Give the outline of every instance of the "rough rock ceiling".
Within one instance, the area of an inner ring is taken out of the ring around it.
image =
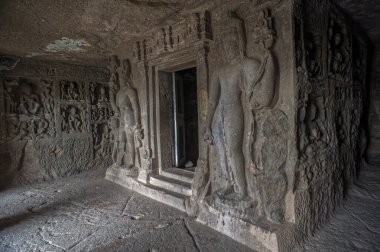
[[[349,16],[365,30],[372,41],[379,43],[380,41],[380,0],[334,0],[342,9]]]
[[[118,51],[127,45],[130,40],[157,25],[185,10],[203,3],[218,2],[216,0],[84,0],[0,0],[0,52],[4,54],[58,60],[71,61],[93,65],[104,64],[104,59],[109,55]],[[368,31],[373,41],[380,37],[380,0],[335,0],[352,18],[360,23],[362,27]]]
[[[95,63],[109,55],[124,43],[133,37],[158,24],[195,1],[183,0],[62,0],[1,0],[0,5],[0,52],[21,56],[32,57],[40,57],[64,60],[76,60]]]

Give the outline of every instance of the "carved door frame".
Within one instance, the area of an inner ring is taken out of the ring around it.
[[[174,52],[169,53],[151,60],[147,61],[148,69],[149,89],[152,95],[147,99],[150,99],[149,104],[149,114],[153,115],[150,121],[149,127],[150,137],[150,146],[152,151],[153,165],[153,174],[159,174],[164,168],[172,168],[170,167],[163,167],[161,158],[162,156],[162,150],[161,146],[162,140],[160,134],[160,95],[159,71],[172,72],[193,67],[196,67],[197,71],[198,115],[198,123],[199,153],[206,148],[206,144],[202,141],[202,137],[205,126],[205,119],[202,112],[204,102],[201,101],[200,93],[203,93],[202,97],[208,96],[209,77],[208,68],[208,55],[209,41],[200,41],[189,48]]]

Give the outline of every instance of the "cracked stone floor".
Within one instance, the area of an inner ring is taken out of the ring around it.
[[[250,251],[248,248],[208,228],[197,223],[182,212],[123,188],[103,179],[105,170],[97,170],[55,181],[9,189],[0,192],[0,251],[145,251]],[[343,206],[337,210],[335,214],[299,251],[378,251],[380,247],[380,184],[379,169],[369,167],[365,167],[362,172],[361,178],[351,189]]]

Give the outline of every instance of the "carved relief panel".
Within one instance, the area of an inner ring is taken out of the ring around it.
[[[328,212],[337,206],[343,197],[343,192],[347,183],[355,178],[356,160],[360,159],[358,155],[360,118],[362,113],[363,98],[362,91],[365,85],[365,70],[361,72],[365,68],[366,56],[365,45],[362,41],[358,47],[351,30],[352,24],[331,4],[327,1],[296,1],[294,8],[294,17],[295,35],[294,42],[297,74],[298,124],[299,165],[296,174],[297,203],[305,205],[297,208],[297,217],[307,232],[311,232],[320,221],[328,216]],[[323,201],[323,212],[314,212],[315,207],[321,205]],[[356,63],[359,67],[357,72],[353,67]],[[309,221],[313,219],[318,221]]]
[[[62,80],[64,81],[60,81],[60,97],[62,101],[85,101],[86,99],[85,84],[84,82],[70,81]]]
[[[210,143],[211,160],[216,163],[215,171],[211,171],[210,177],[211,183],[211,192],[206,195],[206,204],[217,211],[252,221],[262,218],[274,223],[283,223],[285,216],[285,196],[287,192],[287,176],[283,170],[287,159],[288,130],[288,119],[285,113],[275,107],[276,103],[275,95],[278,89],[275,76],[278,72],[274,50],[276,43],[276,37],[275,22],[270,9],[253,7],[249,4],[233,11],[220,12],[219,21],[215,29],[215,42],[213,46],[213,57],[212,61],[214,68],[211,79],[208,100],[208,112],[206,118],[206,130],[204,139]],[[206,188],[192,188],[200,196]],[[208,182],[199,182],[199,187],[206,186]],[[278,156],[275,161],[269,157]],[[201,165],[208,161],[202,160]]]
[[[32,78],[4,77],[3,80],[3,99],[5,127],[2,138],[3,141],[25,140],[50,137],[55,136],[55,114],[54,109],[55,107],[53,95],[54,87],[54,81],[50,80],[43,80]]]
[[[88,132],[88,123],[89,121],[87,108],[85,105],[69,104],[61,104],[60,110],[61,120],[61,125],[62,133],[67,134],[77,134],[84,133]]]
[[[93,82],[89,82],[89,93],[91,108],[91,117],[93,141],[94,157],[100,157],[109,156],[112,154],[112,150],[115,140],[114,132],[112,127],[111,118],[114,114],[110,102],[109,86],[105,84],[101,83]]]

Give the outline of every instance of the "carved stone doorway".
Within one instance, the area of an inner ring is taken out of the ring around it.
[[[191,196],[191,185],[199,154],[199,140],[198,127],[199,123],[198,110],[197,68],[192,66],[175,67],[168,70],[162,70],[158,71],[158,88],[159,98],[157,102],[159,124],[160,130],[158,136],[158,144],[160,164],[160,168],[157,175],[151,176],[150,183],[156,186],[170,190],[187,196]]]

